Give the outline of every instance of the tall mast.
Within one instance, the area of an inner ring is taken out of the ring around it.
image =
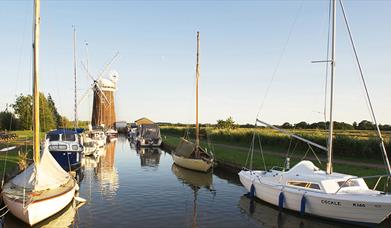
[[[77,63],[76,54],[76,30],[74,25],[73,27],[73,48],[74,70],[74,127],[75,129],[78,128],[77,108],[77,66],[76,61]]]
[[[39,79],[39,50],[40,28],[40,0],[34,0],[34,29],[33,34],[34,32],[33,41],[33,150],[35,166],[37,167],[39,163],[40,157],[40,137],[39,108],[39,91],[38,87]]]
[[[334,90],[334,86],[335,64],[335,54],[336,32],[336,0],[332,0],[332,34],[331,59],[330,63],[331,63],[330,96],[330,106],[329,123],[329,127],[328,148],[328,159],[326,169],[326,173],[330,175],[333,171],[332,161],[332,157],[333,135],[333,108]]]
[[[197,30],[197,47],[196,64],[196,158],[200,157],[199,156],[199,129],[198,112],[198,90],[199,72],[199,50],[200,42],[199,37],[199,33]]]

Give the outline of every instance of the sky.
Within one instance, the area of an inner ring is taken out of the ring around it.
[[[61,114],[73,119],[73,33],[72,24],[76,26],[77,45],[78,98],[88,89],[91,83],[81,65],[81,61],[88,62],[91,73],[96,76],[112,56],[119,50],[119,56],[110,69],[119,72],[118,88],[115,95],[117,119],[130,122],[142,117],[147,117],[157,122],[192,123],[195,119],[195,76],[196,32],[200,31],[201,44],[200,57],[200,122],[212,123],[230,116],[238,123],[254,123],[256,117],[273,124],[304,121],[311,122],[324,121],[325,89],[325,64],[315,64],[310,61],[327,59],[328,12],[329,2],[325,0],[275,1],[136,1],[47,1],[41,2],[41,22],[40,91],[51,94]],[[380,123],[391,123],[391,13],[391,1],[363,1],[345,1],[345,6],[377,118]],[[33,1],[0,1],[0,25],[2,32],[0,38],[0,66],[1,84],[0,109],[4,110],[7,104],[13,103],[17,94],[31,94]],[[341,13],[338,7],[337,24],[335,93],[334,120],[349,122],[370,118],[360,79]],[[91,115],[92,96],[87,96],[79,105],[79,119],[89,119]],[[88,41],[88,52],[84,46]]]

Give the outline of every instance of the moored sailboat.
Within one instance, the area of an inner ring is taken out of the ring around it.
[[[33,48],[34,52],[33,97],[33,146],[34,162],[29,167],[6,183],[3,188],[2,195],[4,202],[11,213],[29,225],[33,225],[55,214],[63,209],[71,202],[74,197],[75,192],[78,187],[76,181],[71,175],[64,171],[49,152],[47,140],[44,144],[41,152],[39,134],[40,130],[39,121],[39,95],[38,90],[39,64],[39,43],[40,21],[40,0],[35,0],[34,9],[35,22],[34,25],[34,43]]]
[[[197,171],[206,172],[212,168],[214,164],[214,155],[210,152],[200,146],[199,133],[198,110],[198,91],[199,69],[199,48],[200,44],[199,39],[199,32],[197,32],[197,49],[196,72],[196,125],[195,123],[196,131],[196,137],[195,144],[183,138],[181,140],[174,152],[172,154],[173,159],[175,164],[182,167]]]
[[[291,137],[304,142],[311,146],[327,151],[328,159],[326,170],[324,171],[315,166],[311,161],[305,160],[301,161],[289,170],[242,170],[239,174],[240,181],[247,190],[258,198],[271,204],[305,214],[309,214],[335,220],[358,224],[371,225],[378,224],[391,215],[391,195],[386,192],[375,190],[383,176],[388,182],[391,176],[391,170],[384,144],[372,107],[367,90],[365,91],[370,108],[372,117],[374,119],[380,146],[388,174],[384,175],[364,177],[359,177],[351,175],[333,172],[333,163],[332,163],[333,151],[333,80],[335,72],[335,40],[336,18],[336,0],[332,0],[332,41],[331,48],[332,52],[331,60],[323,61],[331,64],[331,73],[329,131],[328,144],[327,148],[305,139],[301,137],[287,132],[272,125],[257,119],[256,122],[262,124],[284,133]],[[349,33],[356,57],[357,63],[359,64],[344,10],[342,0],[339,1]],[[370,190],[364,178],[378,178],[377,184]],[[364,86],[366,88],[365,81],[360,71]]]

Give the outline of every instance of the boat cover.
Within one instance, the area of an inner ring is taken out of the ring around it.
[[[52,156],[48,149],[48,140],[44,144],[44,148],[41,154],[40,162],[36,170],[34,163],[32,164],[26,169],[11,180],[11,183],[17,186],[28,189],[32,189],[35,191],[39,191],[57,188],[58,187],[67,183],[71,177],[67,172],[62,169],[62,168]]]
[[[156,124],[146,124],[141,126],[141,134],[143,138],[151,139],[160,138],[160,130],[158,125]]]
[[[71,129],[73,130],[67,129],[58,129],[51,131],[46,134],[48,135],[52,135],[67,134],[79,134],[78,130]]]
[[[183,138],[181,138],[181,140],[177,146],[175,152],[176,155],[181,156],[187,158],[189,158],[195,149],[195,144]]]

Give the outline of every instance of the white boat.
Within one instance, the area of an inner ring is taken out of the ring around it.
[[[274,205],[299,212],[347,222],[362,224],[379,224],[391,214],[391,196],[380,191],[369,189],[367,185],[363,179],[354,176],[333,172],[332,174],[328,174],[317,167],[310,161],[303,160],[288,171],[280,171],[276,170],[264,171],[241,171],[239,174],[240,180],[243,185],[250,193],[253,185],[255,189],[255,196],[260,199]]]
[[[24,222],[32,226],[46,219],[60,211],[68,205],[73,199],[78,186],[75,179],[71,175],[64,171],[61,167],[51,155],[47,147],[47,143],[45,143],[39,165],[36,170],[34,164],[30,165],[27,169],[13,178],[4,185],[2,195],[5,203],[12,214]]]
[[[98,147],[103,147],[105,146],[107,141],[107,137],[104,132],[105,131],[99,130],[93,130],[89,132],[89,137],[93,140],[98,144]]]
[[[298,163],[292,168],[288,170],[261,170],[257,171],[249,170],[243,170],[239,172],[239,178],[244,187],[253,195],[262,200],[279,207],[307,214],[318,216],[334,220],[357,224],[368,225],[379,224],[391,215],[391,194],[376,190],[376,188],[382,177],[386,177],[387,181],[391,174],[391,170],[384,145],[379,128],[377,126],[377,132],[382,152],[388,175],[382,175],[362,178],[345,174],[333,172],[332,159],[333,152],[332,148],[333,134],[333,83],[335,60],[335,28],[336,0],[332,0],[333,4],[332,49],[332,55],[331,60],[325,61],[331,63],[330,124],[329,135],[327,148],[317,144],[257,119],[257,122],[280,131],[293,138],[303,141],[308,144],[327,151],[328,155],[328,159],[326,171],[321,170],[310,161],[305,160]],[[364,178],[379,178],[377,183],[372,190],[367,185]],[[375,125],[378,126],[371,104],[370,106],[372,117],[375,121]],[[342,12],[345,14],[342,1],[340,1]],[[367,98],[370,104],[369,96],[366,91]],[[348,26],[346,18],[345,19],[346,25]],[[363,80],[365,88],[365,81]]]
[[[83,145],[84,149],[83,154],[86,156],[94,155],[96,154],[98,149],[99,149],[98,143],[94,140],[88,137],[87,137],[85,138],[84,139]]]
[[[174,152],[173,150],[172,156],[174,163],[179,166],[189,169],[202,172],[207,172],[213,167],[214,163],[214,157],[213,153],[209,152],[205,149],[200,146],[199,133],[198,110],[198,92],[199,70],[199,32],[197,32],[197,45],[196,76],[196,124],[195,122],[196,130],[196,138],[195,143],[193,143],[183,138],[182,138]]]
[[[157,147],[161,146],[162,142],[159,125],[155,124],[143,124],[138,127],[137,132],[136,141],[136,145],[139,147]]]
[[[112,142],[116,141],[118,138],[118,131],[113,129],[109,129],[105,132],[106,138],[107,136],[107,141]]]
[[[65,208],[72,200],[78,187],[76,181],[69,173],[65,172],[49,152],[48,147],[48,141],[45,141],[41,152],[39,134],[40,130],[39,123],[39,91],[38,87],[39,67],[38,63],[39,47],[40,17],[40,0],[35,0],[34,5],[34,15],[35,19],[34,28],[34,42],[33,47],[34,53],[33,96],[33,148],[34,162],[22,172],[11,179],[3,186],[2,195],[4,202],[11,213],[18,218],[29,225],[33,225],[48,218]]]
[[[176,149],[172,154],[173,159],[175,164],[182,167],[193,170],[203,172],[207,172],[213,167],[214,163],[214,159],[213,154],[208,153],[200,147],[197,149],[195,144],[183,138],[182,138]],[[198,150],[199,156],[197,159],[195,155],[196,150]]]

